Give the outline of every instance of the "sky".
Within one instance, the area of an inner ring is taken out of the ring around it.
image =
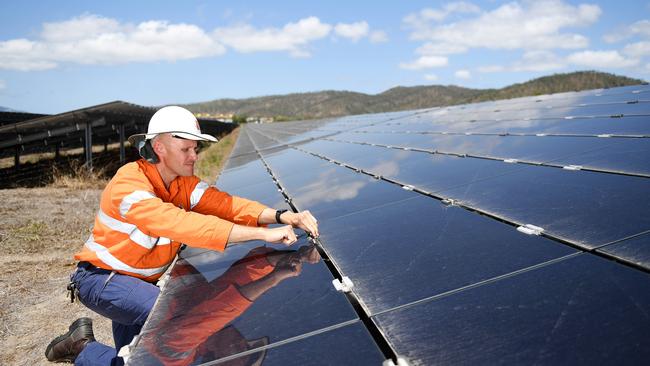
[[[509,1],[238,1],[44,1],[22,0],[0,2],[0,106],[35,113],[58,113],[117,100],[150,106],[327,90],[345,90],[375,94],[397,86],[442,84],[478,88],[498,88],[542,76],[581,70],[598,70],[650,81],[650,1],[569,1],[565,0]]]

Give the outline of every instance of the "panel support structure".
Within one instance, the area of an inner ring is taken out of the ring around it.
[[[21,150],[20,146],[16,146],[15,149],[14,165],[16,169],[19,168],[20,162],[20,150]]]
[[[85,135],[84,143],[85,149],[85,156],[86,164],[85,162],[86,167],[88,170],[92,170],[92,122],[86,122]]]
[[[125,162],[125,130],[124,123],[120,123],[119,126],[119,131],[120,151],[120,163],[122,166]]]

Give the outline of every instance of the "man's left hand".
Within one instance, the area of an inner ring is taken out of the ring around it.
[[[306,210],[296,213],[288,211],[283,213],[280,217],[280,219],[283,223],[291,225],[296,228],[302,229],[310,233],[314,238],[319,236],[317,220],[313,216],[308,210]]]

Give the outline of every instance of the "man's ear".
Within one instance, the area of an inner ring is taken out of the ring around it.
[[[152,141],[152,143],[153,151],[158,155],[159,155],[165,151],[165,146],[157,139],[156,139]]]

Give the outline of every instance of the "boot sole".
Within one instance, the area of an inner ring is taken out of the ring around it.
[[[90,336],[94,338],[94,336],[92,333],[92,319],[84,317],[76,320],[69,326],[68,332],[55,338],[50,343],[47,347],[45,353],[47,359],[52,362],[73,362],[75,358],[64,358],[56,360],[52,359],[52,355],[50,355],[51,350],[59,343],[63,341],[70,336],[81,327],[88,324],[91,328],[91,332]]]

